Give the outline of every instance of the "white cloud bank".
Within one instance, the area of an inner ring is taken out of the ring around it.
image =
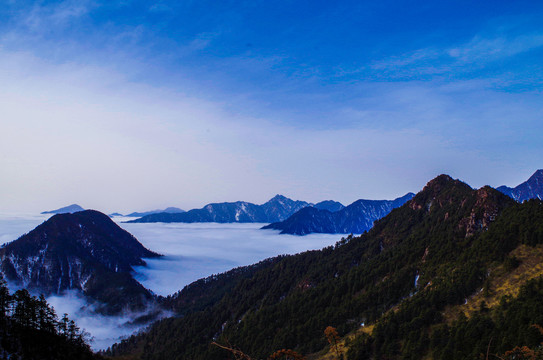
[[[70,291],[58,296],[51,296],[47,298],[48,303],[54,308],[60,319],[64,313],[68,314],[69,318],[74,320],[79,328],[89,334],[89,343],[92,349],[96,351],[105,349],[149,325],[148,323],[138,323],[134,321],[139,317],[146,314],[146,312],[138,313],[126,312],[118,316],[107,316],[98,314],[94,311],[94,307],[88,304],[79,292],[75,291]],[[157,316],[160,318],[172,315],[163,311]]]
[[[304,236],[284,235],[279,235],[279,231],[271,230],[259,230],[264,224],[233,224],[199,223],[191,224],[175,223],[171,224],[157,223],[142,224],[136,223],[121,223],[120,226],[134,235],[147,248],[165,255],[159,259],[146,259],[148,267],[136,267],[136,273],[135,278],[148,288],[160,295],[166,295],[174,293],[195,280],[214,274],[224,272],[233,268],[252,264],[267,258],[283,254],[293,254],[312,249],[320,249],[326,246],[331,245],[340,240],[341,235],[333,234],[312,234]]]

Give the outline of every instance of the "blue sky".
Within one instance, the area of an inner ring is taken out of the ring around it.
[[[278,193],[313,202],[331,198],[348,203],[360,198],[391,198],[419,189],[438,173],[447,173],[474,186],[517,185],[542,166],[543,150],[543,61],[543,3],[531,1],[468,2],[464,1],[245,1],[90,1],[36,2],[2,1],[0,8],[0,105],[3,114],[0,129],[2,211],[44,210],[74,202],[106,211],[128,211],[165,206],[199,207],[208,202],[244,200],[261,203]]]

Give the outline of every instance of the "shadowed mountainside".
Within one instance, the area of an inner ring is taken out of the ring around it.
[[[501,186],[496,189],[511,197],[518,202],[522,202],[526,200],[533,199],[543,199],[543,170],[541,169],[535,172],[528,180],[513,188],[505,186]]]
[[[156,222],[163,222],[167,223],[178,222],[186,223],[203,222],[231,223],[235,222],[240,223],[266,223],[278,221],[285,219],[292,214],[300,209],[310,205],[308,202],[292,200],[281,195],[277,195],[265,203],[260,205],[240,201],[227,203],[217,203],[209,204],[200,209],[195,209],[182,213],[175,214],[163,213],[149,215],[129,222],[137,223]]]
[[[311,233],[321,233],[360,234],[370,229],[375,221],[385,216],[393,210],[413,198],[414,193],[409,193],[394,200],[358,200],[350,205],[334,212],[313,207],[306,207],[291,215],[288,219],[265,226],[261,229],[272,229],[281,230],[281,234],[288,234],[303,235]]]
[[[67,290],[78,290],[87,296],[104,304],[103,311],[110,313],[117,312],[126,307],[140,308],[153,298],[151,293],[131,277],[132,266],[145,265],[144,258],[161,256],[144,247],[130,234],[113,222],[108,216],[92,209],[72,214],[56,214],[27,234],[12,242],[7,244],[0,249],[0,268],[7,280],[21,287],[38,290],[45,294],[59,294]]]

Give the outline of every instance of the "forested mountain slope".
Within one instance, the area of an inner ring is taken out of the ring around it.
[[[130,234],[118,226],[106,215],[94,210],[87,210],[80,212],[59,214],[55,215],[28,233],[0,248],[0,269],[6,279],[16,285],[48,295],[61,293],[67,290],[79,290],[93,300],[97,300],[102,304],[101,311],[108,313],[115,313],[126,307],[143,308],[153,299],[152,294],[131,277],[132,266],[146,264],[142,258],[156,257],[160,255],[147,249]]]
[[[228,357],[223,350],[209,345],[213,341],[233,344],[255,358],[264,358],[277,349],[290,348],[305,354],[316,352],[328,346],[322,331],[328,326],[336,326],[340,335],[360,333],[351,343],[347,355],[349,359],[381,358],[392,359],[461,359],[487,345],[488,339],[464,335],[464,340],[455,340],[467,320],[460,319],[447,325],[443,314],[446,308],[460,304],[492,280],[492,269],[501,264],[515,262],[507,255],[519,245],[532,246],[543,243],[543,205],[538,200],[519,204],[489,186],[475,190],[462,182],[443,175],[431,181],[410,201],[377,222],[373,228],[359,237],[343,239],[333,247],[273,259],[263,263],[251,273],[238,269],[239,274],[219,275],[201,282],[198,296],[188,288],[170,300],[170,306],[178,311],[184,308],[189,298],[192,308],[181,317],[160,320],[145,333],[130,338],[112,349],[111,355],[129,354],[144,359],[222,359]],[[521,318],[512,330],[508,341],[495,342],[494,353],[522,344],[521,330],[529,327],[531,319]],[[530,307],[520,298],[502,302],[504,319],[508,318],[506,306]],[[499,319],[491,319],[496,325],[491,329],[503,329],[507,326]],[[372,335],[359,331],[370,324],[375,326]],[[538,293],[537,283],[532,283],[537,288],[521,292]]]
[[[65,360],[78,359],[83,360],[104,359],[100,356],[93,354],[86,342],[86,335],[78,328],[76,324],[65,315],[60,320],[56,315],[55,310],[48,304],[42,295],[38,298],[29,294],[27,290],[19,290],[12,294],[9,291],[3,278],[0,277],[0,359],[44,360],[48,359]]]

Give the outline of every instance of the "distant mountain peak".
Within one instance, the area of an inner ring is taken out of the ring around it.
[[[176,207],[167,207],[164,211],[164,212],[171,213],[181,213],[186,211]]]
[[[270,202],[274,202],[279,201],[279,202],[287,200],[292,200],[281,194],[277,194],[269,200],[267,201]]]
[[[518,202],[522,202],[526,200],[535,198],[539,199],[543,199],[543,169],[539,169],[526,181],[513,188],[505,186],[501,186],[496,189],[509,196]]]
[[[528,182],[537,181],[543,181],[543,169],[538,169],[528,180]]]
[[[324,200],[314,205],[315,208],[323,210],[327,210],[331,212],[335,212],[345,208],[345,206],[339,202],[331,200]]]
[[[72,204],[55,210],[45,211],[40,214],[58,214],[73,213],[86,210],[77,204]]]

